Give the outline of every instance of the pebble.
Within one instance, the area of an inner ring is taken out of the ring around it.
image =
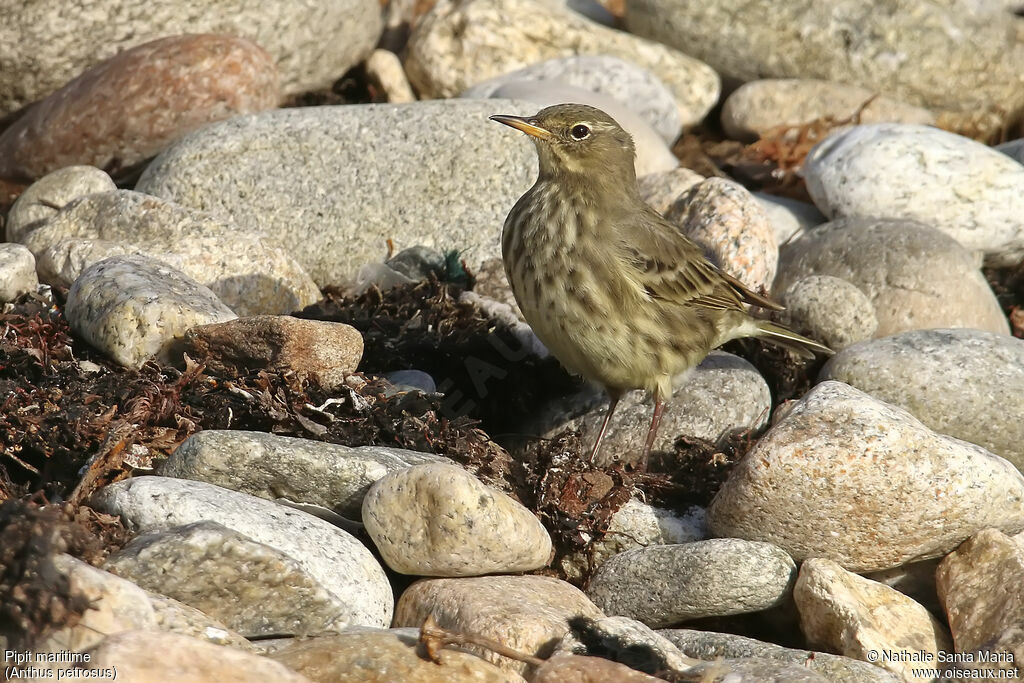
[[[343,387],[347,376],[355,372],[362,356],[363,337],[355,328],[342,323],[268,315],[243,318],[226,322],[193,327],[184,335],[191,357],[200,359],[213,371],[229,377],[259,368],[266,368],[280,372],[294,372],[297,377],[315,379],[324,390],[332,392]]]
[[[811,275],[828,275],[843,279],[860,289],[872,302],[878,323],[875,335],[881,337],[916,329],[964,327],[981,329],[1000,334],[1008,334],[1009,328],[1006,317],[972,255],[953,239],[933,228],[908,220],[851,217],[832,221],[799,236],[781,249],[778,272],[772,289],[778,297],[796,282]]]
[[[766,424],[771,408],[771,391],[760,373],[746,360],[721,351],[712,351],[695,369],[676,377],[672,397],[667,400],[660,430],[654,445],[654,451],[671,451],[679,435],[714,441],[733,432],[760,428]],[[608,399],[603,391],[588,384],[583,390],[568,397],[551,401],[521,430],[526,434],[536,434],[548,439],[566,429],[581,430],[591,439],[596,437],[607,411]],[[599,458],[599,464],[633,460],[644,441],[651,419],[652,404],[644,392],[638,390],[623,395],[609,425]]]
[[[243,430],[201,430],[182,442],[162,465],[159,473],[164,476],[200,481],[268,500],[283,498],[296,502],[323,506],[349,519],[359,519],[363,499],[371,484],[387,474],[417,464],[448,461],[441,456],[382,446],[351,447],[318,441]]]
[[[312,279],[290,254],[272,239],[212,215],[127,189],[76,198],[57,214],[22,237],[21,241],[37,256],[41,278],[50,284],[69,286],[92,264],[109,257],[128,253],[147,256],[172,266],[211,289],[222,301],[240,315],[291,313],[317,301],[322,297]]]
[[[535,112],[552,105],[570,102],[594,106],[608,114],[631,135],[636,148],[635,169],[637,176],[668,171],[677,167],[679,162],[663,139],[643,118],[612,96],[591,91],[556,80],[529,80],[522,79],[507,81],[497,86],[492,96],[494,98],[533,102],[536,107]]]
[[[993,148],[1024,165],[1024,138],[1013,140],[998,145]]]
[[[89,194],[113,191],[117,189],[115,184],[108,174],[96,168],[88,166],[71,166],[53,172],[31,184],[18,198],[12,206],[6,218],[6,241],[11,242],[22,242],[29,234],[43,225],[71,201]]]
[[[960,110],[995,105],[1010,113],[1022,102],[1019,65],[1024,49],[1007,29],[1007,21],[966,21],[963,14],[934,0],[909,0],[884,12],[867,12],[861,0],[799,0],[782,5],[772,0],[755,0],[745,3],[739,13],[730,2],[693,3],[686,0],[628,0],[624,27],[633,34],[670,44],[707,63],[725,78],[743,82],[764,78],[819,78],[861,87],[917,105]]]
[[[1024,580],[1024,544],[1019,537],[1010,537],[995,529],[984,529],[975,534],[941,562],[936,574],[939,595],[951,628],[957,652],[971,653],[975,662],[984,662],[981,667],[993,670],[1016,668],[1024,658],[1024,631],[1020,628],[1024,620],[1024,603],[1019,588]],[[998,661],[1009,657],[1011,661]]]
[[[0,177],[36,178],[69,165],[86,164],[102,168],[126,169],[158,153],[171,141],[210,122],[276,107],[280,99],[279,75],[272,57],[253,42],[227,35],[173,35],[126,50],[90,68],[30,108],[0,135]]]
[[[704,180],[704,176],[690,169],[683,167],[679,167],[664,172],[645,175],[638,178],[638,187],[641,198],[660,214],[665,215],[675,202],[691,188]]]
[[[310,679],[295,672],[279,663],[258,655],[228,647],[219,646],[185,635],[138,630],[130,630],[109,636],[90,652],[90,661],[77,671],[79,677],[90,677],[87,672],[95,672],[95,678],[105,677],[102,672],[116,671],[119,679],[136,683],[184,683],[188,681],[222,681],[226,682],[271,681],[278,683],[312,683]]]
[[[931,127],[906,124],[874,124],[856,127],[830,137],[816,145],[808,154],[803,167],[808,192],[822,212],[833,218],[848,216],[883,216],[888,218],[914,220],[933,226],[959,241],[966,249],[981,251],[993,265],[1013,265],[1024,256],[1024,197],[1019,190],[1024,182],[1024,166],[1003,154],[971,139]]]
[[[396,54],[388,50],[375,49],[365,61],[366,78],[382,93],[387,102],[395,104],[413,102],[417,99],[409,83],[399,58]]]
[[[582,655],[594,654],[618,661],[626,661],[635,669],[654,674],[671,672],[682,675],[689,667],[702,663],[682,654],[676,646],[662,635],[636,620],[620,616],[614,616],[597,619],[581,619],[574,621],[572,630],[557,644],[554,657],[564,654]]]
[[[791,590],[796,571],[794,562],[785,551],[769,544],[742,540],[737,538],[720,538],[684,544],[653,546],[626,551],[610,558],[597,570],[588,587],[588,595],[605,613],[633,618],[653,628],[659,628],[702,617],[740,614],[768,609],[782,603]]]
[[[828,653],[788,648],[738,635],[700,630],[674,629],[665,629],[656,631],[678,647],[685,656],[707,660],[728,659],[768,659],[805,667],[833,683],[896,683],[902,679],[868,662]]]
[[[874,90],[826,80],[806,79],[766,79],[747,82],[731,93],[723,105],[720,122],[729,138],[750,142],[773,130],[783,126],[794,127],[821,119],[829,119],[836,122],[849,121],[851,125],[884,122],[892,122],[928,125],[935,124],[935,115],[929,110],[886,97],[880,97]]]
[[[284,94],[292,95],[328,87],[370,53],[380,36],[384,25],[378,0],[344,0],[310,5],[298,13],[291,0],[269,0],[254,5],[226,0],[158,0],[148,3],[144,12],[130,2],[110,2],[99,13],[88,1],[40,0],[32,4],[11,6],[0,29],[0,44],[9,46],[0,80],[0,116],[52,93],[87,68],[128,49],[165,36],[212,33],[225,34],[249,40],[268,52],[279,70]]]
[[[770,220],[758,201],[741,185],[731,180],[716,177],[707,179],[695,185],[678,199],[665,214],[666,218],[680,227],[685,234],[700,245],[714,263],[755,291],[769,288],[775,275],[779,254],[775,233]]]
[[[404,390],[418,390],[428,394],[437,392],[436,383],[432,376],[425,372],[414,369],[402,370],[387,373],[383,376],[397,388]]]
[[[158,531],[199,521],[212,521],[279,551],[295,560],[301,568],[335,598],[348,606],[349,612],[345,617],[350,624],[384,627],[390,623],[393,605],[391,587],[383,570],[367,549],[350,534],[313,516],[267,501],[206,483],[154,476],[145,476],[110,484],[94,494],[91,505],[101,511],[121,516],[127,525],[141,532]]]
[[[780,248],[785,246],[787,242],[804,232],[829,221],[813,204],[770,194],[756,192],[752,195],[758,200],[768,217],[776,234],[776,241]]]
[[[423,97],[452,97],[487,79],[554,58],[593,55],[614,57],[629,61],[653,74],[673,93],[684,127],[701,121],[717,101],[721,86],[717,74],[706,65],[678,51],[592,22],[553,3],[542,0],[440,0],[418,22],[410,38],[405,59],[406,70],[413,85]]]
[[[574,55],[546,60],[490,78],[467,89],[459,96],[474,98],[492,98],[505,85],[514,81],[553,81],[611,98],[648,123],[667,144],[672,144],[680,134],[682,127],[681,114],[672,93],[659,78],[648,70],[624,59],[607,55]]]
[[[943,615],[943,609],[938,599],[936,587],[936,569],[941,558],[932,558],[927,560],[906,564],[890,569],[862,574],[867,578],[886,585],[906,595],[923,606],[935,615]]]
[[[952,641],[946,628],[922,606],[895,590],[845,570],[838,563],[822,558],[810,558],[802,564],[793,595],[800,614],[802,630],[810,643],[853,658],[872,661],[873,656],[878,666],[902,676],[907,680],[914,680],[913,670],[922,667],[921,661],[891,660],[885,653],[930,653],[935,663],[941,653],[952,652]]]
[[[522,653],[543,657],[549,655],[555,645],[569,630],[569,620],[579,617],[601,618],[605,615],[581,591],[570,584],[552,577],[532,575],[442,579],[426,579],[415,582],[402,594],[396,606],[393,626],[420,626],[428,615],[432,615],[441,628],[458,632],[471,633],[493,639]],[[525,665],[476,646],[465,646],[466,650],[479,655],[507,671],[524,672]]]
[[[694,678],[690,680],[711,681],[718,683],[824,683],[828,680],[801,665],[794,665],[766,659],[742,659],[738,660],[725,660],[710,662],[691,668],[687,673]]]
[[[136,536],[123,548],[107,558],[103,567],[143,587],[162,593],[217,619],[247,638],[263,637],[278,634],[309,635],[345,629],[349,615],[348,604],[332,594],[288,555],[214,522],[202,521]]]
[[[143,256],[119,256],[100,261],[88,267],[74,283],[69,292],[64,313],[71,328],[75,333],[116,362],[126,367],[137,368],[153,357],[169,362],[184,332],[192,326],[234,319],[236,315],[217,298],[212,291],[170,266]]]
[[[532,512],[504,493],[486,485],[460,467],[443,463],[426,463],[387,473],[372,485],[363,500],[362,517],[367,532],[390,568],[402,574],[453,577],[534,570],[546,566],[552,549],[551,540],[546,530]]]
[[[843,279],[825,275],[812,275],[799,280],[789,287],[783,296],[785,322],[794,330],[824,343],[836,352],[857,342],[872,338],[879,327],[873,304],[859,288]]]
[[[524,679],[516,673],[504,671],[474,655],[452,648],[438,648],[436,662],[420,655],[417,638],[403,633],[404,629],[378,630],[358,628],[340,634],[293,641],[270,654],[270,658],[315,681],[329,681],[333,683],[449,683],[455,681],[464,681],[476,683],[524,683]]]
[[[656,683],[663,680],[638,671],[622,664],[600,657],[591,657],[575,655],[557,655],[551,657],[538,667],[531,677],[531,683],[605,683],[611,681],[618,683]]]
[[[819,378],[845,382],[885,402],[902,407],[933,430],[980,445],[1024,470],[1024,374],[1024,340],[971,329],[933,329],[907,332],[853,346],[829,360]]]
[[[505,218],[517,199],[536,181],[537,155],[527,136],[506,134],[488,116],[495,113],[534,114],[537,108],[531,102],[453,100],[401,104],[353,105],[298,108],[241,117],[207,127],[175,143],[148,167],[135,189],[178,203],[229,217],[240,225],[250,226],[280,242],[320,286],[347,282],[364,263],[379,262],[387,249],[386,236],[400,247],[418,245],[441,249],[457,245],[470,268],[487,259],[500,256],[500,233]],[[401,199],[381,202],[380,187],[402,187]]]
[[[631,549],[656,545],[688,543],[707,539],[706,513],[703,508],[692,506],[682,515],[673,510],[653,506],[632,498],[612,514],[604,536],[589,543],[584,550],[564,556],[561,561],[561,568],[570,580],[579,580],[615,555]]]
[[[30,251],[22,245],[13,243],[0,243],[0,304],[11,301],[25,293],[35,291],[39,283],[37,276],[34,257]]]
[[[886,569],[947,553],[976,531],[991,526],[1012,532],[1024,529],[1024,477],[1012,464],[978,446],[932,432],[910,414],[840,382],[825,381],[811,389],[757,444],[736,466],[708,508],[708,522],[713,535],[763,541],[780,546],[798,561],[812,556],[833,559],[849,570],[863,572]]]

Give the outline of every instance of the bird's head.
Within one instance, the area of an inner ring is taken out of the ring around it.
[[[594,107],[581,104],[559,104],[543,109],[533,116],[523,117],[504,115],[492,115],[490,119],[517,129],[531,136],[538,150],[541,177],[571,174],[589,179],[600,178],[619,183],[628,183],[635,180],[634,160],[635,149],[632,137],[609,115]]]

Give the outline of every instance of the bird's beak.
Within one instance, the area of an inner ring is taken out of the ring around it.
[[[553,137],[551,132],[543,128],[530,123],[529,119],[522,117],[507,115],[491,115],[490,119],[519,130],[531,136],[542,139],[549,139]]]

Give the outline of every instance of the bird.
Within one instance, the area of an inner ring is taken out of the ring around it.
[[[832,351],[826,346],[771,321],[752,316],[747,305],[782,311],[783,306],[752,290],[705,258],[702,248],[640,198],[634,166],[635,148],[632,138],[611,116],[592,106],[569,103],[546,107],[531,117],[495,114],[488,118],[527,134],[535,145],[540,166],[536,182],[514,205],[504,223],[501,240],[503,266],[515,299],[525,319],[542,343],[568,370],[604,387],[610,402],[588,460],[594,465],[617,404],[625,392],[641,388],[653,395],[655,411],[636,467],[645,470],[672,386],[672,378],[700,363],[712,349],[739,337],[759,337],[807,357]]]

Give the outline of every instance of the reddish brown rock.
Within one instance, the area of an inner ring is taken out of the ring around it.
[[[85,164],[111,170],[123,169],[158,153],[172,141],[205,124],[238,115],[274,108],[280,100],[279,76],[273,58],[259,46],[243,39],[216,34],[172,36],[137,46],[92,67],[32,107],[0,136],[0,178],[33,179],[65,166]]]
[[[184,335],[189,355],[206,363],[209,368],[222,374],[243,373],[251,369],[264,368],[286,371],[290,370],[307,377],[315,377],[325,389],[330,390],[341,385],[346,375],[354,373],[362,356],[363,342],[360,333],[346,324],[266,315],[242,318],[226,322],[193,327]]]

